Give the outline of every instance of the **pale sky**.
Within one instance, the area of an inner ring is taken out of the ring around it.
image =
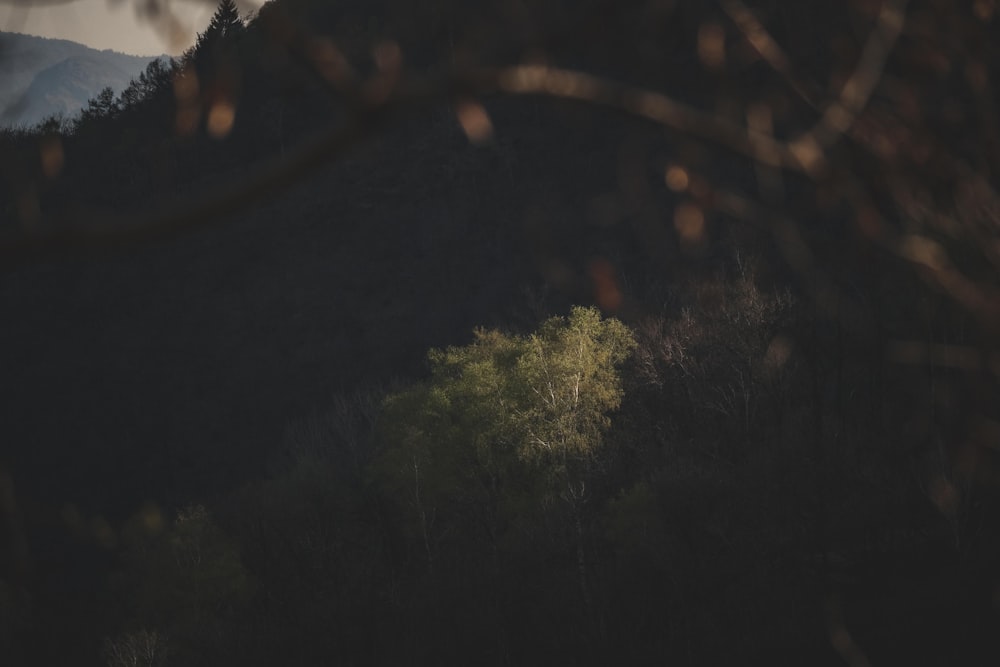
[[[110,49],[136,55],[179,54],[193,43],[197,33],[204,30],[216,7],[218,0],[0,0],[0,30],[71,40],[99,49]],[[263,0],[237,0],[243,13],[262,4]],[[151,17],[150,10],[160,8],[158,18]]]

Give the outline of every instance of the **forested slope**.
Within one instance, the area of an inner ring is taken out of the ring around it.
[[[85,664],[775,664],[989,664],[996,656],[996,405],[992,148],[985,83],[993,73],[992,20],[978,10],[912,2],[894,37],[891,7],[814,2],[809,13],[760,2],[751,9],[792,64],[782,72],[735,3],[373,2],[275,0],[246,25],[225,1],[193,49],[174,64],[155,63],[121,95],[96,97],[76,122],[4,134],[0,295],[2,502],[0,629],[16,664],[53,664],[72,656]],[[867,65],[875,78],[862,109],[836,91]],[[847,122],[834,142],[819,117],[838,104]]]

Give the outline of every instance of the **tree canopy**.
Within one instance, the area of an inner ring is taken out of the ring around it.
[[[219,5],[206,30],[201,36],[198,44],[211,44],[221,40],[229,40],[240,36],[244,30],[244,23],[234,0],[221,0]]]
[[[566,460],[591,457],[600,449],[603,431],[611,424],[608,415],[621,404],[622,386],[618,368],[635,346],[630,330],[615,318],[604,319],[595,308],[575,307],[568,317],[553,317],[542,324],[538,331],[528,336],[510,335],[496,331],[478,330],[471,345],[430,352],[431,377],[425,384],[387,399],[387,436],[393,447],[414,449],[460,447],[481,464],[499,460],[542,461],[565,465]]]
[[[631,332],[619,320],[603,318],[596,309],[577,307],[566,317],[554,317],[544,322],[536,333],[525,336],[478,329],[472,344],[430,352],[431,376],[425,383],[387,398],[381,428],[385,449],[378,464],[379,473],[398,491],[397,496],[409,498],[424,531],[428,530],[432,516],[450,515],[455,521],[472,506],[494,506],[486,515],[497,518],[497,504],[518,504],[508,485],[515,478],[520,489],[546,496],[561,492],[569,481],[579,481],[580,475],[600,453],[611,413],[620,405],[623,393],[618,367],[635,347]]]

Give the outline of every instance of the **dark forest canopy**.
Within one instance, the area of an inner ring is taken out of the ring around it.
[[[272,0],[250,17],[225,0],[190,51],[172,62],[155,61],[123,93],[102,92],[78,117],[0,134],[0,368],[0,645],[14,665],[381,664],[996,664],[998,657],[998,388],[997,23],[992,2],[487,1]]]

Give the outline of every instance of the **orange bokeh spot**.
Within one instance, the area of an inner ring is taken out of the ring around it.
[[[615,270],[613,266],[607,259],[598,258],[591,261],[589,267],[589,273],[594,289],[595,300],[602,309],[612,312],[617,311],[621,306],[623,297],[615,276]]]
[[[665,174],[665,182],[668,188],[675,192],[682,192],[688,189],[690,180],[687,171],[683,168],[676,165],[671,165],[667,170]]]
[[[725,30],[721,25],[714,23],[704,23],[699,28],[697,44],[697,50],[699,59],[706,68],[712,70],[718,70],[724,66],[726,57],[725,44]]]
[[[705,231],[705,218],[701,209],[696,204],[686,203],[675,208],[674,221],[675,228],[683,244],[688,245],[699,245],[704,241]]]
[[[457,102],[455,110],[457,118],[464,132],[470,141],[477,144],[487,142],[493,136],[493,125],[485,109],[480,103],[469,100]]]
[[[214,104],[210,110],[207,121],[207,129],[210,135],[216,139],[221,139],[227,136],[232,129],[235,119],[235,106],[229,101],[224,100]]]
[[[57,137],[52,137],[44,140],[40,147],[40,153],[42,168],[43,172],[47,178],[53,178],[57,176],[63,168],[65,161],[65,157],[61,140]]]

